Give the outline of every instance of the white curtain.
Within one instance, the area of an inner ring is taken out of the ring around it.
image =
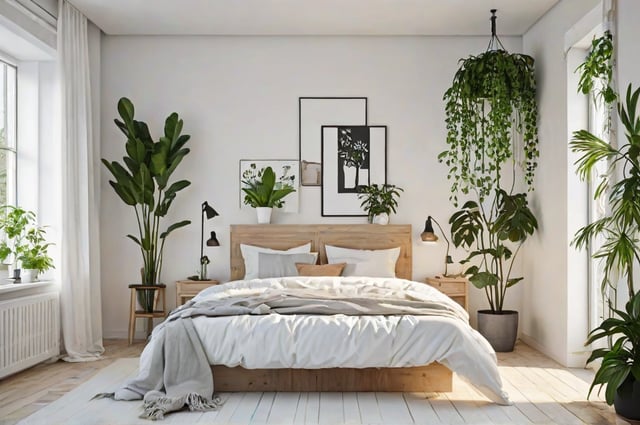
[[[99,359],[104,350],[102,343],[102,331],[100,285],[99,240],[99,186],[98,167],[93,155],[99,150],[93,136],[89,58],[88,25],[86,17],[65,0],[59,2],[58,33],[58,51],[60,68],[62,112],[62,225],[61,248],[61,305],[63,338],[67,361],[89,361]]]

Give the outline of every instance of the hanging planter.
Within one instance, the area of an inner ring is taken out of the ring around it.
[[[538,149],[536,87],[533,58],[527,55],[507,52],[495,33],[495,8],[492,12],[492,37],[486,52],[460,60],[460,66],[449,89],[445,92],[447,137],[448,149],[439,155],[439,160],[449,167],[448,177],[451,181],[451,199],[457,207],[459,192],[466,194],[477,190],[481,202],[494,193],[499,184],[502,169],[508,159],[513,158],[515,153],[523,158],[520,164],[523,170],[525,183],[531,188],[539,154]],[[521,143],[514,139],[513,134],[521,135]]]

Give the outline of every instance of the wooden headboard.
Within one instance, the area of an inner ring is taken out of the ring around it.
[[[319,252],[320,264],[328,263],[324,247],[326,244],[341,247],[359,249],[384,249],[400,247],[400,254],[396,264],[396,274],[397,278],[412,279],[412,248],[411,225],[344,224],[319,225],[282,225],[267,224],[263,225],[231,225],[231,253],[230,257],[231,275],[232,280],[242,279],[245,273],[244,262],[239,244],[246,244],[281,250],[284,250],[311,242],[311,252]]]

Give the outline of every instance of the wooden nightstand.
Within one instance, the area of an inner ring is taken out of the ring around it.
[[[176,281],[176,307],[180,306],[203,290],[211,286],[221,283],[217,280],[203,280],[199,281],[191,280]]]
[[[443,277],[440,276],[436,277],[430,277],[425,279],[426,283],[441,291],[448,296],[468,310],[468,279],[461,277]]]

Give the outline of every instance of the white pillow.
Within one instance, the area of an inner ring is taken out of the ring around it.
[[[352,249],[326,245],[325,248],[329,264],[336,263],[347,263],[342,274],[344,276],[392,277],[396,277],[395,272],[396,262],[400,253],[400,247],[388,249],[370,250]]]
[[[289,276],[297,276],[298,272],[296,267],[296,263],[315,264],[317,260],[317,253],[292,253],[280,254],[262,253],[259,254],[259,266],[258,268],[259,278],[273,278]]]
[[[245,268],[245,274],[244,279],[254,279],[259,277],[259,252],[268,253],[275,253],[279,254],[290,253],[309,253],[311,249],[311,242],[303,245],[286,250],[278,250],[243,244],[240,245],[242,255],[244,260]]]

